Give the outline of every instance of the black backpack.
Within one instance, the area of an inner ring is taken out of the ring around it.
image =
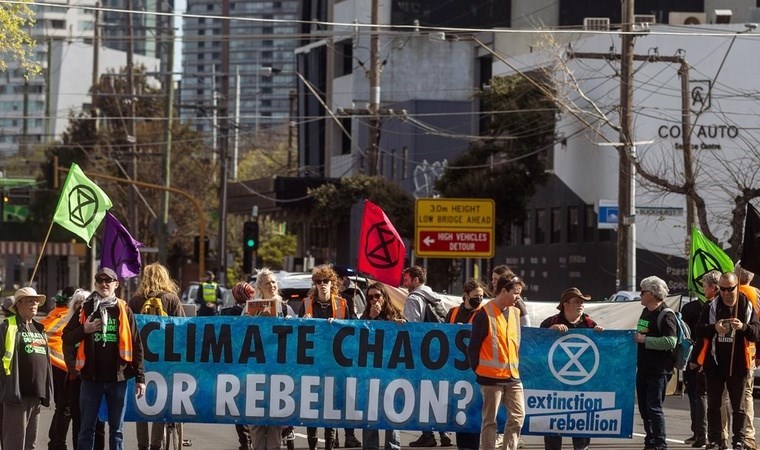
[[[436,293],[431,293],[421,290],[415,293],[421,296],[425,301],[424,322],[437,323],[445,323],[446,311],[443,305],[442,300]]]

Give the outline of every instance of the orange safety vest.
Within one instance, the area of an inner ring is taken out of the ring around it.
[[[62,344],[62,332],[67,323],[62,320],[70,310],[66,304],[62,306],[57,306],[44,318],[39,322],[43,325],[48,338],[49,354],[52,365],[66,372],[67,368],[64,360]]]
[[[751,368],[753,365],[755,357],[756,349],[755,343],[745,338],[744,348],[746,368]],[[707,355],[708,345],[711,349],[711,355],[715,358],[714,346],[711,346],[709,338],[704,338],[703,344],[697,359],[698,364],[704,365]],[[721,301],[719,297],[711,301],[709,310],[708,323],[712,325],[716,324],[716,315],[717,309],[716,302]],[[750,301],[745,312],[746,322],[748,325],[753,311],[751,301]]]
[[[451,314],[449,323],[452,324],[458,323],[456,321],[456,317],[460,308],[460,306],[456,306],[451,309]],[[475,316],[475,313],[481,309],[483,305],[479,305],[475,310],[473,310],[467,323],[472,323],[473,320]]]
[[[338,319],[345,319],[347,316],[347,303],[345,299],[341,297],[337,296],[331,296],[333,318]],[[313,301],[312,297],[307,297],[304,301],[305,309],[305,313],[313,317]]]
[[[519,357],[518,353],[521,335],[520,326],[520,312],[518,308],[509,306],[505,315],[492,300],[483,307],[489,321],[489,331],[487,336],[480,345],[479,363],[475,371],[480,376],[496,379],[519,378]]]
[[[758,305],[758,294],[757,289],[749,285],[739,285],[738,289],[739,289],[740,293],[744,294],[750,302],[756,314],[760,317],[760,305]]]
[[[131,330],[127,314],[125,303],[123,300],[117,300],[117,305],[119,309],[119,323],[118,328],[119,338],[118,345],[120,358],[127,362],[132,362],[133,346]],[[79,345],[76,358],[76,369],[80,370],[85,366],[86,357],[84,348],[85,346],[83,343]],[[80,314],[80,323],[83,324],[87,319],[84,313],[84,307],[82,306]]]

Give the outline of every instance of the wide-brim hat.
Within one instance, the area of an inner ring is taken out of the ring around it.
[[[15,308],[17,303],[22,299],[27,298],[35,298],[40,306],[46,302],[46,296],[42,294],[38,294],[34,288],[30,287],[25,287],[16,291],[13,298],[13,303],[9,309],[14,312],[16,312]]]
[[[562,310],[562,305],[566,302],[570,300],[575,297],[582,299],[583,301],[587,301],[591,299],[591,296],[585,295],[576,287],[572,287],[567,289],[562,293],[560,302],[556,309]]]

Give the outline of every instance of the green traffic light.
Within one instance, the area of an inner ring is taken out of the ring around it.
[[[253,239],[248,239],[246,242],[246,246],[249,248],[253,248],[255,245],[255,240]]]

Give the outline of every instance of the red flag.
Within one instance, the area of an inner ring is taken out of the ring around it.
[[[358,269],[383,283],[396,287],[400,282],[405,260],[406,248],[401,238],[393,225],[381,208],[368,200],[365,200],[365,206],[360,237],[358,261]]]

